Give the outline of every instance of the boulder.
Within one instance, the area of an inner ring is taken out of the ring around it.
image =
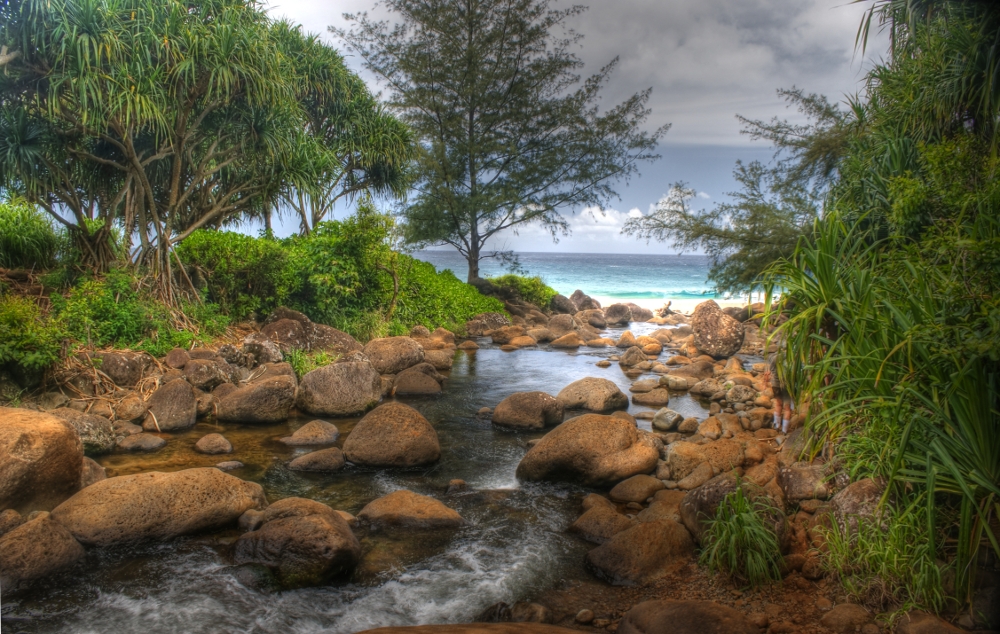
[[[707,361],[688,361],[686,357],[678,357],[684,359],[685,363],[669,371],[669,376],[681,376],[696,379],[696,382],[701,380],[714,378],[714,364]],[[677,359],[677,356],[672,359]],[[670,364],[670,359],[667,363]]]
[[[837,634],[845,634],[857,632],[865,625],[872,621],[872,617],[866,609],[860,605],[849,603],[842,603],[835,606],[820,619],[820,624]]]
[[[197,441],[194,448],[196,452],[211,455],[224,454],[233,452],[233,446],[225,437],[217,433],[212,433],[204,436]]]
[[[618,630],[620,634],[758,634],[759,628],[739,611],[713,601],[651,600],[637,604],[629,610],[621,621]]]
[[[249,509],[261,509],[267,505],[261,486],[226,474],[216,468],[193,468],[170,473],[148,472],[105,479],[80,491],[52,511],[52,519],[63,525],[84,545],[105,546],[148,540],[167,540],[183,535],[234,525],[239,516]]]
[[[628,585],[645,584],[668,575],[675,570],[693,554],[694,548],[691,536],[683,525],[671,520],[660,520],[651,522],[640,523],[611,537],[608,541],[587,553],[585,561],[587,566],[600,577],[615,585]]]
[[[364,361],[349,361],[336,363],[311,371],[304,376],[299,386],[296,405],[299,409],[312,414],[327,416],[349,416],[361,413],[376,405],[382,399],[381,377],[370,362]]]
[[[693,471],[683,478],[677,481],[677,488],[682,491],[690,491],[699,488],[710,480],[715,473],[710,464],[705,461],[696,467]]]
[[[566,409],[583,409],[595,412],[606,412],[628,408],[628,397],[620,390],[616,384],[607,379],[588,377],[571,383],[560,391],[557,398]]]
[[[703,485],[687,493],[680,506],[680,514],[683,522],[695,540],[699,542],[708,521],[714,519],[718,506],[728,495],[736,490],[738,478],[729,472],[713,478]],[[761,499],[761,502],[772,506],[776,506],[763,488],[745,481],[741,485],[746,496],[754,500]],[[779,509],[769,516],[769,521],[772,525],[779,539],[782,543],[785,530],[785,516]]]
[[[81,471],[80,489],[84,488],[107,478],[106,469],[88,457],[83,457]]]
[[[432,463],[440,459],[440,447],[436,431],[424,417],[414,409],[401,403],[389,403],[376,408],[361,419],[350,433],[342,448],[348,460],[356,465],[376,467],[415,467]]]
[[[118,387],[133,388],[142,378],[147,362],[147,358],[144,354],[125,352],[108,352],[94,354],[94,359],[98,361],[95,365],[101,372],[109,377]]]
[[[117,446],[120,450],[131,452],[151,452],[159,450],[167,444],[166,440],[150,433],[140,433],[127,436],[121,439]]]
[[[576,313],[579,309],[573,301],[566,297],[560,294],[556,294],[550,301],[549,309],[554,313],[572,315]]]
[[[744,329],[743,324],[722,312],[716,302],[710,300],[700,304],[696,307],[691,319],[691,327],[694,333],[694,345],[703,353],[716,358],[730,357],[738,352],[743,345],[744,335]]]
[[[654,494],[653,500],[646,509],[637,514],[636,520],[640,522],[645,522],[654,521],[662,519],[669,519],[677,522],[681,522],[679,507],[686,493],[679,490],[670,490],[664,489]]]
[[[554,315],[549,321],[546,328],[556,337],[575,331],[576,327],[576,323],[572,314]]]
[[[370,361],[372,365],[379,374],[395,374],[424,361],[424,349],[415,341],[409,337],[399,336],[371,340],[363,349],[363,353]]]
[[[586,341],[576,332],[570,332],[557,338],[550,343],[550,346],[554,348],[574,349],[585,345]]]
[[[655,413],[651,423],[654,430],[664,432],[673,430],[682,421],[684,417],[675,411],[664,407]]]
[[[308,471],[327,472],[338,471],[345,466],[345,458],[343,452],[337,447],[314,451],[298,457],[294,459],[289,463],[288,468],[294,471]]]
[[[701,464],[708,461],[702,446],[691,442],[681,441],[672,443],[667,447],[665,459],[670,471],[671,479],[680,480],[688,476]]]
[[[648,358],[641,348],[637,346],[633,346],[624,352],[619,359],[619,365],[625,368],[633,367],[648,361]]]
[[[665,488],[662,482],[658,479],[648,475],[641,474],[630,477],[619,483],[612,488],[609,494],[611,500],[624,503],[632,502],[639,503],[643,503],[657,492]]]
[[[320,420],[314,420],[304,425],[298,429],[290,436],[282,438],[279,441],[290,446],[305,446],[329,444],[335,443],[339,437],[339,429],[333,424]]]
[[[164,364],[173,369],[180,370],[186,365],[191,358],[187,351],[179,348],[174,348],[168,353],[164,359]]]
[[[117,433],[111,421],[105,417],[86,413],[67,408],[59,408],[49,412],[53,415],[65,420],[76,429],[83,445],[84,452],[89,455],[97,455],[112,452],[122,435]]]
[[[251,357],[251,364],[278,363],[283,360],[283,355],[278,345],[259,333],[252,333],[245,338],[242,348],[243,354]]]
[[[600,309],[601,307],[600,303],[584,293],[580,289],[576,289],[569,299],[582,311],[594,309]]]
[[[745,457],[742,441],[730,439],[721,439],[714,442],[708,443],[701,446],[703,454],[715,473],[719,473],[735,469],[743,465]]]
[[[81,440],[73,427],[65,421],[49,414],[21,409],[0,407],[0,509],[13,509],[28,511],[53,508],[78,490],[81,479],[83,452]]]
[[[140,421],[145,415],[147,411],[146,403],[136,394],[132,393],[123,398],[115,408],[115,415],[116,419],[124,421]]]
[[[294,376],[278,375],[268,378],[261,378],[227,393],[218,402],[216,416],[219,420],[246,423],[273,423],[287,420],[290,411],[296,400],[296,381]]]
[[[184,366],[183,371],[189,383],[195,388],[206,392],[210,392],[216,387],[224,383],[230,382],[230,375],[226,368],[223,368],[218,361],[211,359],[192,359]]]
[[[349,334],[327,325],[319,324],[311,322],[304,328],[309,350],[314,351],[324,351],[333,352],[340,355],[348,355],[362,350],[363,346],[353,337]]]
[[[360,560],[362,552],[360,544],[343,517],[331,508],[316,501],[300,498],[286,498],[271,505],[263,512],[259,527],[240,536],[232,547],[236,564],[256,564],[265,566],[274,573],[280,585],[285,588],[305,587],[324,583],[332,578],[349,574]]]
[[[647,393],[659,387],[659,379],[644,379],[637,381],[630,386],[629,391],[635,393]]]
[[[148,414],[144,420],[143,427],[146,431],[156,431],[165,432],[181,430],[193,426],[197,419],[197,400],[194,388],[188,383],[184,381],[170,381],[157,389],[147,401]]]
[[[301,322],[292,319],[284,318],[267,324],[261,329],[260,334],[278,345],[283,353],[287,353],[293,350],[307,350],[309,346],[305,328]]]
[[[376,527],[401,527],[415,529],[445,529],[458,527],[465,523],[462,517],[455,511],[434,498],[417,494],[406,490],[399,490],[370,502],[356,515],[359,519]]]
[[[515,393],[502,400],[493,411],[492,422],[496,425],[516,429],[538,430],[557,425],[562,422],[564,414],[564,406],[558,399],[546,393],[538,391]]]
[[[266,326],[282,320],[292,320],[304,324],[311,323],[311,319],[303,313],[284,306],[279,306],[272,311],[265,319],[263,323]]]
[[[515,339],[524,335],[526,331],[524,327],[520,326],[503,326],[489,332],[492,342],[496,344],[503,345],[511,343]]]
[[[829,502],[829,507],[839,526],[849,532],[854,532],[858,530],[859,519],[869,523],[880,516],[879,506],[885,489],[885,482],[868,478],[853,482],[832,497]]]
[[[655,469],[659,453],[652,439],[638,430],[633,423],[616,417],[588,414],[567,421],[548,433],[531,448],[518,465],[516,474],[519,479],[531,481],[553,480],[560,481],[568,480],[587,486],[607,486],[634,475],[648,473]]]
[[[424,360],[435,368],[435,370],[442,371],[451,370],[454,362],[455,353],[454,348],[450,347],[448,349],[436,350],[425,350],[424,355]]]
[[[6,509],[0,513],[0,536],[2,536],[21,525],[25,522],[24,518],[15,509]]]
[[[643,308],[632,302],[625,303],[625,305],[629,307],[631,312],[631,321],[644,322],[651,320],[654,316],[653,311]]]
[[[429,363],[421,363],[403,371],[396,375],[393,384],[393,394],[404,396],[421,396],[436,395],[442,392],[441,382],[443,379]]]
[[[806,462],[796,462],[789,466],[780,468],[777,478],[779,485],[784,493],[786,499],[790,502],[796,502],[809,499],[826,499],[829,495],[830,490],[826,480],[824,465],[812,465]]]
[[[567,530],[572,533],[576,533],[585,540],[599,544],[603,544],[616,534],[628,529],[635,525],[635,521],[618,512],[612,504],[601,504],[593,506],[585,511]]]
[[[934,615],[916,610],[911,610],[901,617],[897,622],[895,630],[896,634],[963,634],[965,631],[953,625]]]
[[[729,389],[726,394],[726,400],[730,403],[740,403],[748,401],[753,401],[757,396],[757,391],[750,387],[742,385],[736,385]]]
[[[660,408],[664,407],[668,404],[670,399],[668,389],[658,388],[647,392],[634,394],[632,398],[632,402],[637,405]]]
[[[632,315],[630,307],[625,304],[617,303],[609,306],[603,309],[605,319],[607,326],[626,325],[632,320]]]
[[[602,330],[607,327],[607,324],[602,310],[598,309],[585,309],[573,316],[577,322],[583,325],[589,326],[595,329]]]
[[[49,575],[72,565],[85,556],[84,549],[67,529],[50,518],[48,512],[42,512],[36,517],[23,523],[0,537],[0,585],[8,593],[22,585]]]

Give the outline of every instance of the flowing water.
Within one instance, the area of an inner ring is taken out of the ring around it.
[[[540,390],[555,394],[570,382],[589,376],[608,377],[626,391],[631,382],[616,364],[602,370],[593,364],[619,350],[583,348],[577,353],[539,348],[506,353],[480,341],[484,348],[474,353],[458,352],[442,397],[407,401],[435,426],[441,443],[442,459],[430,468],[412,471],[347,469],[334,474],[305,474],[287,470],[286,462],[309,449],[290,448],[276,441],[311,419],[300,417],[272,427],[201,423],[187,432],[171,435],[165,448],[154,454],[116,454],[100,459],[110,475],[214,465],[221,460],[238,460],[247,465],[232,474],[262,484],[270,501],[292,496],[311,498],[354,514],[370,501],[400,487],[439,498],[467,519],[466,527],[448,532],[359,532],[365,557],[351,579],[317,588],[275,592],[259,589],[231,569],[226,550],[238,533],[232,531],[192,537],[170,543],[89,551],[86,562],[21,596],[5,597],[2,608],[3,632],[143,633],[194,632],[316,632],[349,633],[376,626],[469,621],[492,603],[523,600],[575,580],[592,579],[581,564],[590,545],[564,531],[579,514],[584,488],[565,484],[520,484],[514,474],[527,442],[544,434],[502,432],[475,415],[481,407],[492,407],[512,392]],[[228,456],[203,456],[192,451],[195,441],[209,432],[223,432],[236,449]],[[706,416],[704,407],[688,395],[674,395],[669,406],[686,416]],[[342,442],[359,419],[336,419]],[[447,494],[449,480],[465,479],[469,491]],[[632,324],[634,334],[654,329],[646,324]],[[639,426],[649,430],[649,421],[639,420]],[[621,330],[610,330],[608,335],[617,338]]]

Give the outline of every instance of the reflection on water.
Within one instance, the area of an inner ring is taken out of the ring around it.
[[[588,545],[563,532],[578,514],[583,488],[562,484],[518,484],[514,473],[527,441],[543,433],[513,433],[494,429],[489,421],[475,417],[481,407],[493,407],[513,391],[540,390],[555,394],[570,382],[588,376],[608,377],[626,391],[631,382],[616,365],[606,369],[595,368],[594,362],[621,351],[581,349],[577,354],[533,348],[507,354],[487,345],[476,353],[458,353],[443,396],[427,400],[405,400],[430,420],[440,436],[442,459],[432,467],[408,471],[348,469],[331,475],[288,471],[287,462],[310,449],[288,447],[276,441],[311,420],[300,416],[280,425],[250,426],[204,422],[183,433],[170,435],[166,448],[154,454],[116,454],[100,460],[112,475],[213,465],[223,460],[239,460],[246,466],[232,474],[262,484],[270,501],[292,496],[311,498],[355,514],[371,500],[401,487],[439,498],[469,521],[462,529],[443,533],[358,531],[365,557],[350,580],[321,587],[274,593],[242,586],[233,574],[225,550],[237,534],[233,531],[184,539],[173,543],[94,551],[76,569],[3,604],[3,632],[309,632],[347,633],[383,625],[468,621],[492,603],[518,601],[570,580],[588,577],[581,564]],[[234,454],[207,457],[192,451],[196,440],[210,432],[221,432],[234,444]],[[678,395],[669,406],[685,415],[706,416],[702,405],[687,395]],[[467,481],[471,491],[447,494],[448,481],[457,478]],[[340,445],[359,418],[331,420],[341,429]],[[632,332],[647,332],[651,327],[634,324]],[[638,423],[649,430],[649,420]]]

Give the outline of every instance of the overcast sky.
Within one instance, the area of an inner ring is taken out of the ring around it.
[[[591,73],[618,55],[621,64],[603,95],[604,104],[614,104],[647,87],[652,87],[650,129],[672,123],[660,149],[663,159],[643,166],[641,177],[617,188],[622,198],[597,215],[580,209],[569,215],[573,234],[554,245],[549,235],[531,227],[501,238],[498,245],[522,251],[664,253],[663,245],[649,245],[617,233],[628,214],[648,213],[674,182],[682,180],[699,191],[698,203],[711,206],[735,188],[731,173],[736,159],[769,161],[772,153],[764,143],[752,143],[741,133],[735,115],[766,119],[776,116],[797,118],[776,95],[776,89],[796,86],[840,101],[859,90],[859,81],[872,62],[854,56],[854,37],[866,5],[846,0],[596,0],[570,26],[584,36],[577,53]],[[372,0],[269,0],[271,14],[304,25],[305,30],[318,33],[347,54],[347,63],[364,77],[376,93],[382,88],[327,30],[327,26],[349,27],[342,14],[365,11],[382,16]],[[294,232],[296,223],[286,220],[283,233]],[[350,210],[337,209],[338,218]],[[555,7],[570,5],[556,0]],[[869,45],[870,53],[882,47]]]

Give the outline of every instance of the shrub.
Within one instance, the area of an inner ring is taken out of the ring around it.
[[[533,304],[543,309],[547,308],[551,300],[558,292],[546,285],[541,277],[527,277],[514,274],[508,274],[502,276],[487,278],[489,282],[499,289],[500,296],[512,296]]]
[[[394,334],[403,334],[418,323],[432,329],[440,326],[456,332],[462,332],[466,321],[483,312],[504,312],[503,304],[498,299],[484,296],[474,287],[460,280],[449,270],[438,273],[431,264],[406,256],[400,256],[401,282],[402,291],[392,328]]]
[[[10,268],[43,269],[50,268],[55,262],[65,239],[54,228],[50,220],[38,208],[25,202],[13,200],[0,203],[0,267]]]
[[[297,349],[293,349],[284,355],[284,360],[291,365],[297,376],[301,380],[303,376],[311,371],[335,362],[339,358],[337,354],[324,351],[310,353]]]
[[[208,298],[234,319],[243,320],[255,313],[266,314],[278,306],[288,303],[290,297],[302,284],[291,264],[289,251],[279,242],[266,238],[256,238],[238,233],[199,229],[179,245],[177,251],[183,262],[194,268],[196,279],[206,287]]]
[[[752,586],[758,586],[770,581],[780,579],[782,559],[778,539],[773,528],[773,518],[780,516],[780,511],[771,505],[766,497],[751,499],[744,492],[742,486],[738,486],[735,491],[726,496],[719,505],[714,519],[710,520],[701,542],[706,545],[701,553],[700,562],[714,571],[720,571],[735,579],[747,582]]]
[[[45,370],[59,359],[62,341],[65,335],[59,325],[46,318],[34,302],[24,298],[9,296],[0,298],[0,366],[13,364],[31,373],[38,373]]]

